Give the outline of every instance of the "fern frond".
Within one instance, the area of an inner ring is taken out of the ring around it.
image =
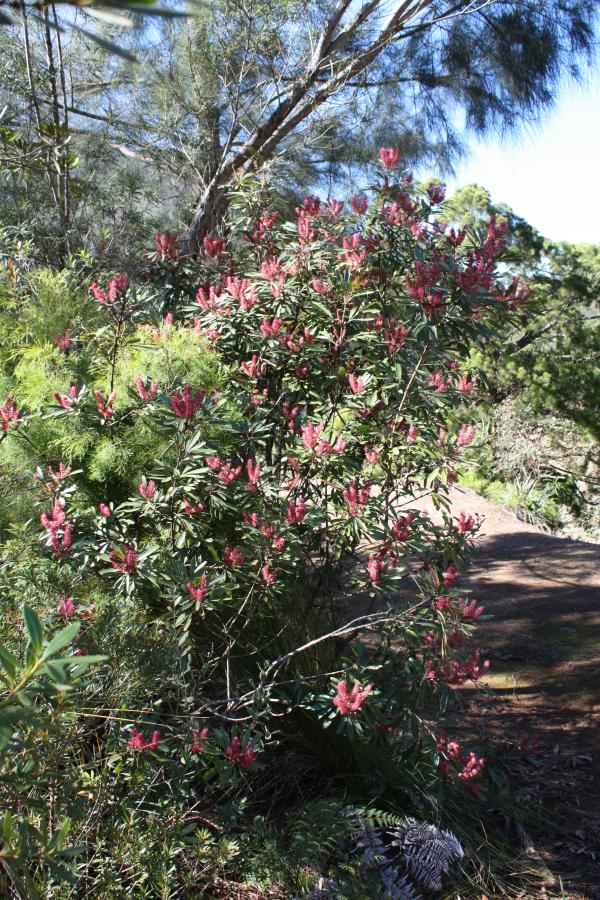
[[[464,852],[457,838],[450,832],[439,829],[434,825],[419,822],[413,818],[408,818],[404,825],[390,831],[391,840],[390,846],[397,849],[410,873],[419,885],[427,890],[438,891],[442,889],[442,876],[447,873],[452,862],[464,856]]]

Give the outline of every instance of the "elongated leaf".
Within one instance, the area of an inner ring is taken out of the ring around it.
[[[42,647],[43,639],[43,629],[40,621],[36,613],[28,606],[24,604],[23,611],[23,615],[31,646],[35,653],[38,655]]]
[[[2,824],[2,832],[5,844],[10,844],[13,834],[13,818],[10,812],[6,812]]]
[[[42,659],[46,660],[65,647],[71,643],[79,632],[81,623],[78,621],[67,626],[57,633],[54,637],[45,648]]]
[[[73,657],[69,662],[70,664],[82,669],[98,663],[106,661],[108,657],[105,655],[88,655],[86,656]]]
[[[8,727],[25,718],[29,717],[31,714],[31,710],[21,706],[11,706],[0,710],[0,727]]]
[[[11,681],[14,679],[18,668],[18,661],[4,646],[0,645],[0,664],[5,670]]]
[[[67,818],[58,832],[57,830],[52,836],[45,848],[49,851],[61,851],[63,847],[71,827],[71,821]]]
[[[132,62],[136,61],[135,55],[107,39],[98,34],[85,29],[77,29],[83,34],[102,48],[122,58]]]
[[[66,686],[68,673],[66,667],[57,666],[55,662],[47,662],[41,671],[44,674],[48,674],[52,680],[60,687]]]
[[[130,28],[134,24],[132,19],[117,12],[111,12],[101,9],[96,9],[93,7],[88,7],[83,9],[87,15],[105,23],[112,25]]]
[[[148,7],[135,3],[130,3],[125,8],[129,11],[139,13],[145,16],[168,18],[182,18],[194,16],[194,13],[161,7],[160,8]],[[207,6],[207,4],[199,3],[200,6]]]

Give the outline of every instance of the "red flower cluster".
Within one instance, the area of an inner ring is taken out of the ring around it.
[[[126,272],[125,274],[117,275],[108,283],[108,287],[106,292],[98,286],[95,282],[91,284],[91,290],[94,297],[99,304],[109,306],[113,304],[119,295],[124,296],[129,288],[129,276]]]
[[[204,400],[206,391],[201,388],[194,397],[192,388],[190,384],[186,384],[182,391],[176,390],[171,400],[171,407],[176,416],[182,419],[189,420],[197,411],[201,406]]]
[[[466,785],[472,791],[477,793],[481,787],[472,782],[481,772],[485,763],[484,758],[478,758],[473,751],[461,756],[459,741],[447,741],[447,735],[445,731],[440,737],[437,744],[437,751],[445,757],[439,762],[439,768],[442,773],[448,776],[450,781],[459,781]]]
[[[430,681],[435,681],[440,680],[451,686],[456,686],[464,684],[468,680],[477,681],[484,673],[488,669],[490,664],[488,660],[480,662],[481,651],[477,650],[464,662],[455,659],[448,663],[442,664],[436,669],[434,665],[431,661],[427,661],[426,666],[426,678]]]
[[[143,732],[138,730],[134,727],[131,732],[131,735],[127,743],[127,749],[135,750],[137,752],[153,751],[158,747],[160,740],[160,732],[157,730],[153,731],[150,740],[146,742]]]
[[[358,515],[360,510],[366,503],[369,498],[371,489],[370,483],[360,488],[357,483],[353,482],[346,488],[342,492],[342,496],[348,507],[348,513],[350,517],[354,518]]]
[[[141,498],[149,502],[154,496],[156,491],[156,483],[152,480],[148,482],[142,481],[138,487],[138,491]]]
[[[77,399],[77,388],[74,382],[71,382],[68,396],[61,394],[57,391],[53,391],[53,396],[58,405],[67,410],[72,409],[72,402]]]
[[[114,412],[113,405],[116,395],[115,391],[112,391],[106,399],[98,389],[93,391],[97,401],[97,412],[105,421],[112,417]]]
[[[457,526],[459,534],[465,534],[477,529],[477,523],[475,519],[472,515],[468,515],[464,512],[461,512],[457,521]]]
[[[202,731],[196,730],[193,731],[193,744],[191,750],[192,753],[196,754],[200,754],[204,752],[204,746],[199,741],[207,739],[210,730],[206,727],[201,730]]]
[[[379,152],[379,158],[381,163],[386,170],[390,171],[394,169],[398,166],[400,158],[400,151],[396,148],[381,148]]]
[[[233,737],[225,751],[225,755],[228,759],[237,764],[244,769],[249,769],[252,765],[255,756],[254,749],[249,744],[243,752],[239,737]]]
[[[137,571],[139,556],[137,552],[133,547],[127,545],[121,550],[114,550],[110,552],[111,564],[113,568],[125,574],[132,574]]]
[[[342,680],[337,683],[336,695],[331,702],[341,716],[345,716],[356,713],[360,710],[368,696],[372,693],[373,685],[367,685],[363,690],[357,681],[351,689],[347,681]]]
[[[6,397],[3,405],[0,405],[0,417],[1,421],[0,426],[5,433],[8,431],[12,423],[16,423],[20,421],[21,417],[16,404],[11,395]]]
[[[203,575],[200,580],[199,584],[194,584],[190,582],[186,582],[186,586],[191,596],[197,604],[198,604],[204,601],[208,588],[208,580],[206,575]]]
[[[57,613],[65,619],[69,620],[75,616],[75,605],[73,597],[68,596],[64,596],[59,599],[57,609]]]
[[[153,380],[148,388],[142,380],[141,378],[137,378],[135,382],[136,389],[141,399],[145,402],[149,402],[157,398],[159,382],[155,379]]]
[[[176,246],[177,234],[167,231],[161,234],[157,233],[154,237],[156,253],[161,258],[171,262],[177,259],[180,254],[179,250]]]
[[[66,354],[69,349],[70,345],[70,337],[68,331],[65,331],[54,336],[53,341],[58,350]]]

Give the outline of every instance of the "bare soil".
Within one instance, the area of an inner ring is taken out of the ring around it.
[[[478,635],[485,656],[492,665],[482,682],[494,691],[492,697],[477,686],[461,691],[465,704],[460,730],[479,737],[519,744],[526,735],[533,752],[527,759],[522,774],[527,794],[542,801],[550,819],[547,834],[530,849],[554,872],[567,876],[559,892],[549,884],[539,896],[558,896],[591,900],[600,898],[600,545],[555,536],[518,519],[515,515],[466,489],[454,488],[451,495],[453,515],[464,511],[484,518],[473,563],[457,583],[484,604],[492,619],[482,623]],[[435,519],[437,514],[427,498],[418,504]]]

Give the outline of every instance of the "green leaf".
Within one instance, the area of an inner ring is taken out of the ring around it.
[[[8,745],[12,737],[12,731],[10,728],[0,725],[0,750],[4,750]]]
[[[66,685],[68,676],[66,668],[58,666],[52,662],[47,662],[41,671],[49,676],[57,685],[62,686]]]
[[[31,710],[22,706],[11,706],[0,710],[0,727],[8,727],[25,718],[29,717],[31,714]]]
[[[6,812],[2,824],[2,832],[5,844],[10,844],[13,834],[13,818],[10,812]]]
[[[96,9],[92,7],[84,7],[84,11],[88,16],[111,25],[113,25],[130,28],[133,27],[134,22],[131,18],[115,12],[111,12],[101,9]]]
[[[43,642],[43,629],[38,616],[29,606],[24,605],[23,610],[23,616],[26,628],[29,636],[31,648],[37,656],[41,650]]]
[[[18,667],[18,661],[4,646],[0,645],[0,665],[5,669],[10,681],[14,680]]]
[[[104,49],[131,62],[136,62],[136,58],[133,54],[117,45],[113,42],[97,34],[86,29],[78,29],[84,35]]]
[[[73,665],[77,668],[85,668],[98,663],[106,661],[108,657],[105,655],[88,655],[86,656],[80,656],[67,660],[69,664]]]
[[[70,819],[66,819],[63,823],[59,831],[55,832],[51,839],[48,843],[47,848],[48,850],[61,851],[63,848],[71,827],[71,823]]]
[[[189,12],[161,7],[157,8],[151,7],[150,8],[140,3],[128,3],[123,8],[131,12],[140,13],[145,16],[150,16],[168,18],[180,18],[189,17],[195,14]],[[201,6],[207,6],[207,4],[202,3]]]
[[[81,623],[77,621],[60,630],[48,644],[45,649],[43,654],[42,659],[46,660],[74,640],[80,629]]]

